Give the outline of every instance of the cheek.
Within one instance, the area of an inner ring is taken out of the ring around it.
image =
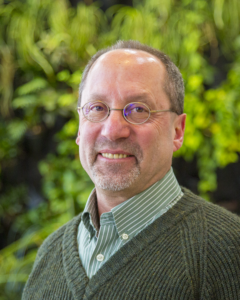
[[[170,118],[161,118],[157,121],[159,122],[154,122],[153,127],[155,129],[156,135],[156,140],[158,139],[163,141],[166,143],[172,143],[173,139],[173,123]]]
[[[144,128],[147,130],[142,130],[139,134],[139,141],[141,141],[141,147],[143,151],[146,155],[143,158],[152,160],[151,159],[159,157],[164,157],[162,156],[168,153],[171,153],[172,143],[172,134],[171,127],[166,120],[160,119],[162,120],[153,120],[150,125],[150,123],[148,124],[150,128]]]
[[[94,149],[95,143],[97,139],[99,130],[99,126],[95,126],[97,125],[88,121],[82,120],[80,124],[80,142],[79,147],[80,159],[87,157],[91,152]]]
[[[147,128],[142,129],[139,133],[138,131],[137,141],[139,145],[142,150],[143,154],[143,161],[147,161],[151,160],[158,147],[159,134],[151,125],[151,129]]]
[[[88,128],[87,124],[83,121],[81,121],[80,124],[80,130],[79,128],[80,133],[79,150],[80,158],[82,165],[84,162],[83,160],[85,159],[87,150],[91,135],[91,131],[88,130]]]
[[[84,118],[81,118],[80,121],[80,130],[81,138],[80,143],[81,141],[81,146],[85,147],[91,140],[95,133],[96,129],[94,126],[94,123],[89,122],[89,121]]]

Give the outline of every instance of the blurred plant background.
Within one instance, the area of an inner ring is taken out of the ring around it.
[[[20,299],[23,286],[27,279],[35,257],[37,249],[48,235],[81,211],[93,186],[87,175],[80,165],[75,141],[78,125],[76,106],[78,87],[84,67],[91,56],[100,49],[110,45],[120,39],[135,39],[164,51],[170,56],[182,72],[186,86],[185,111],[188,115],[184,146],[175,156],[173,165],[179,182],[211,201],[228,200],[226,195],[231,194],[230,198],[240,194],[240,165],[238,161],[240,149],[240,0],[178,0],[102,1],[94,3],[90,1],[44,0],[0,0],[0,162],[0,273],[0,299]],[[238,201],[232,210],[238,213],[240,198],[233,198]]]

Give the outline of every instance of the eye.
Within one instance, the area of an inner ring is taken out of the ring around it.
[[[132,109],[132,111],[139,113],[141,113],[145,111],[146,111],[143,107],[139,106]]]
[[[133,114],[137,114],[148,113],[149,111],[147,107],[143,104],[135,103],[131,103],[127,106],[126,110],[128,114],[133,113]]]
[[[95,105],[91,105],[90,108],[91,111],[97,111],[95,112],[99,111],[100,112],[104,110],[104,107],[101,105],[97,104]]]

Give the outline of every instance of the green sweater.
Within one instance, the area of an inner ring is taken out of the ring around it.
[[[184,195],[180,201],[166,213],[142,231],[114,254],[98,271],[91,279],[88,278],[81,264],[78,251],[77,236],[78,227],[81,217],[79,215],[48,237],[40,248],[31,274],[25,287],[22,299],[98,299],[107,300],[124,299],[128,300],[151,299],[186,299],[240,299],[240,218],[215,205],[208,203],[187,190],[183,188]]]

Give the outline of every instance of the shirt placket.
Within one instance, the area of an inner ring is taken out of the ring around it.
[[[101,224],[98,236],[97,238],[96,234],[93,238],[96,245],[91,257],[89,264],[89,268],[88,272],[91,277],[93,273],[94,275],[98,269],[108,260],[111,255],[110,247],[109,246],[113,244],[116,244],[118,236],[115,225],[114,224],[114,220],[105,219],[101,220]]]

